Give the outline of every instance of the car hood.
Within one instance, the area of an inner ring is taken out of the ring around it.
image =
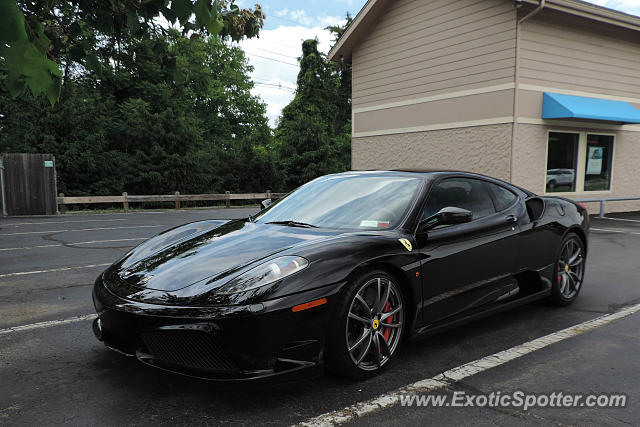
[[[183,237],[174,242],[167,244],[164,234],[159,235],[132,251],[114,265],[117,274],[128,283],[141,288],[165,291],[173,291],[181,289],[205,279],[231,277],[239,270],[250,264],[301,244],[330,238],[341,233],[337,231],[253,223],[241,221],[233,221],[222,225],[212,224],[207,228],[205,224],[186,237],[180,229],[188,226],[181,227],[172,232]],[[164,239],[164,244],[156,244],[155,239]]]

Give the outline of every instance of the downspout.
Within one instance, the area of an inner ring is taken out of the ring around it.
[[[540,0],[540,4],[531,12],[516,22],[516,30],[515,75],[515,85],[513,104],[513,113],[514,117],[513,120],[511,146],[510,181],[513,182],[513,172],[515,160],[514,150],[518,124],[519,98],[520,76],[520,56],[521,32],[522,24],[542,11],[546,5],[546,0]]]

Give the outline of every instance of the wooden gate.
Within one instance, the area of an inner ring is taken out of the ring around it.
[[[4,185],[3,211],[8,216],[22,215],[53,215],[57,214],[56,190],[55,157],[50,154],[5,154],[2,158],[2,181]]]

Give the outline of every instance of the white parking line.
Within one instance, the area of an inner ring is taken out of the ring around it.
[[[623,221],[629,222],[633,222],[640,223],[640,220],[627,219],[621,218],[616,218],[606,217],[600,218],[602,217],[597,217],[593,219],[604,220]]]
[[[60,244],[44,245],[23,247],[9,248],[0,248],[0,251],[30,250],[32,249],[47,248],[67,246],[84,245],[99,243],[109,243],[118,242],[135,241],[146,240],[150,237],[144,237],[142,238],[114,239],[110,240],[99,240],[83,242],[72,242],[65,244],[67,245]]]
[[[78,316],[63,320],[48,321],[31,324],[27,325],[19,326],[12,327],[4,329],[0,329],[0,335],[10,334],[9,333],[25,331],[50,327],[78,322],[95,319],[98,316],[95,314],[89,314],[91,315]]]
[[[491,355],[451,369],[431,378],[419,381],[366,401],[357,403],[339,410],[318,416],[297,425],[302,426],[332,426],[346,423],[377,411],[397,405],[400,401],[400,396],[415,393],[426,393],[449,386],[459,381],[492,368],[496,367],[551,345],[606,325],[640,311],[640,303],[620,310],[576,325]]]
[[[32,225],[52,224],[73,223],[96,222],[102,222],[121,221],[125,221],[128,219],[104,219],[102,220],[75,220],[65,221],[67,220],[59,221],[33,222],[13,223],[7,223],[7,226]]]
[[[95,228],[81,229],[65,229],[59,230],[37,231],[27,232],[5,233],[0,233],[0,236],[25,235],[30,234],[46,234],[66,232],[92,231],[105,230],[127,229],[148,228],[153,228],[162,227],[162,225],[147,225],[145,226],[134,226],[112,227]]]
[[[614,233],[625,234],[640,235],[640,232],[633,232],[622,230],[603,229],[595,228],[590,228],[591,231],[605,232]]]
[[[99,264],[79,266],[67,267],[58,268],[45,270],[39,270],[24,272],[19,272],[3,274],[0,274],[0,278],[20,276],[27,275],[47,273],[54,272],[66,271],[80,269],[86,269],[91,268],[102,267],[111,265],[111,263],[105,263],[103,264]]]

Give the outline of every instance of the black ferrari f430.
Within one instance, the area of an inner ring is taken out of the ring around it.
[[[101,274],[94,285],[93,297],[98,316],[93,326],[96,336],[111,348],[165,370],[218,381],[293,380],[327,369],[344,376],[363,379],[376,374],[392,361],[400,346],[438,331],[542,298],[564,306],[575,301],[583,284],[588,238],[589,218],[585,207],[562,198],[542,197],[505,182],[477,174],[455,172],[368,171],[328,175],[309,182],[251,217],[232,221],[200,221],[168,230],[135,248]]]

